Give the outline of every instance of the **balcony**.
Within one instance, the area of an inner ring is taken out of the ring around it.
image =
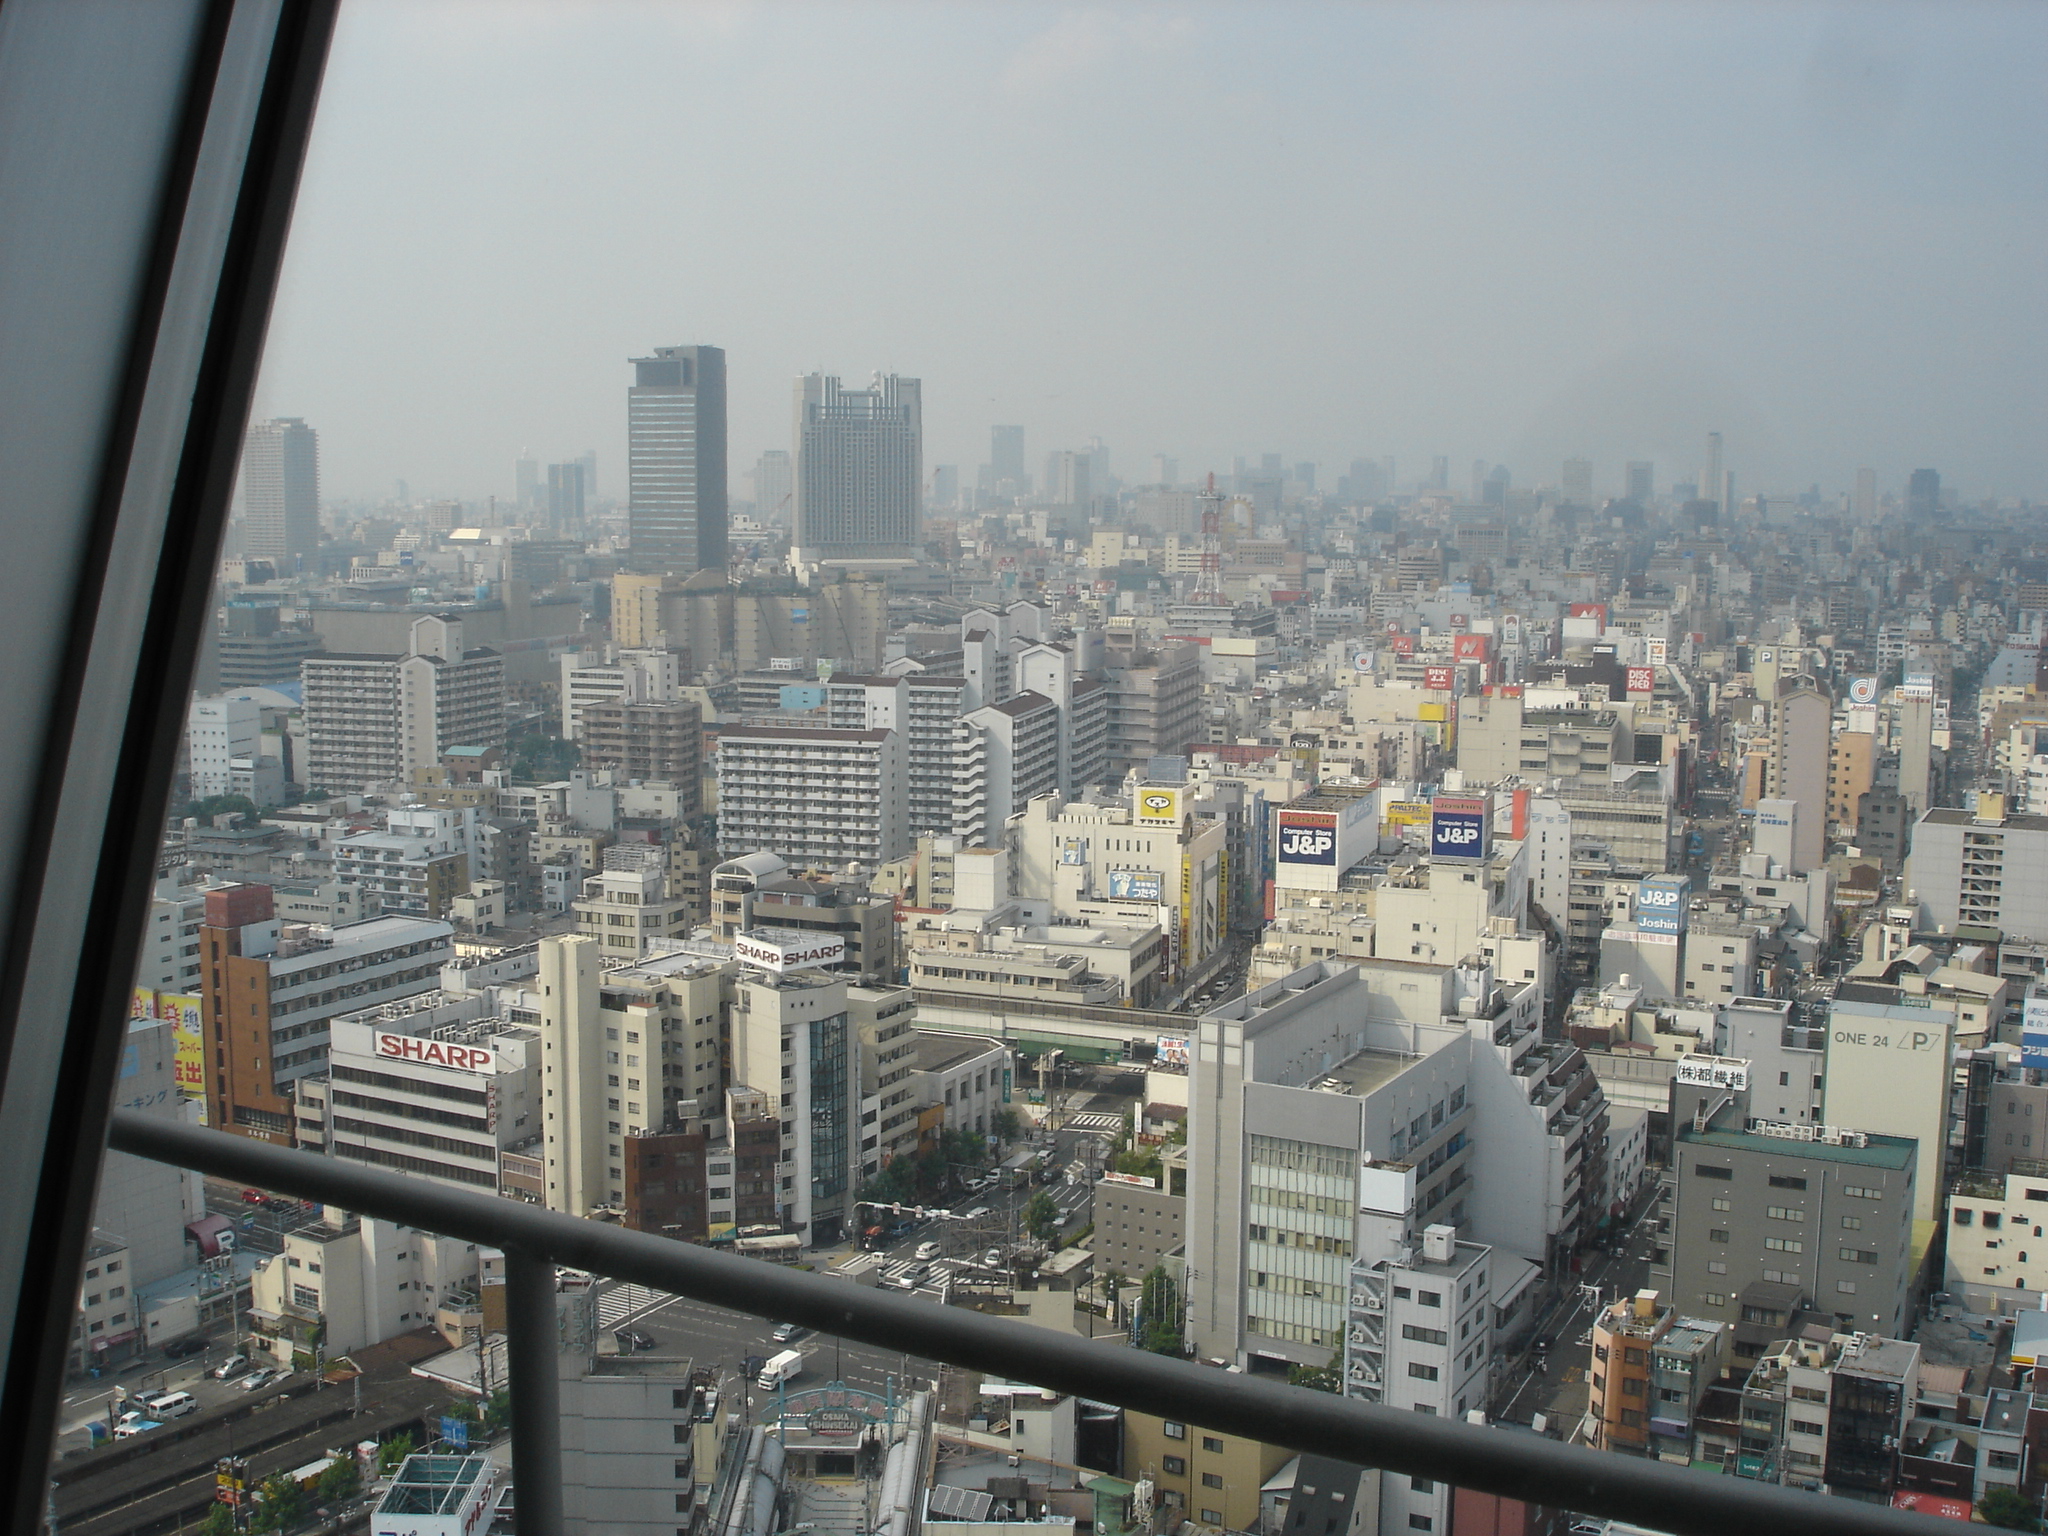
[[[1729,1529],[1794,1536],[1936,1536],[1945,1528],[1925,1517],[1570,1446],[1205,1367],[724,1254],[712,1250],[195,1127],[117,1111],[109,1144],[119,1150],[504,1250],[520,1533],[560,1530],[558,1387],[554,1354],[557,1263],[763,1318],[801,1323],[845,1339],[1183,1421],[1312,1454],[1443,1481],[1552,1508],[1633,1521],[1669,1532],[1712,1536]]]

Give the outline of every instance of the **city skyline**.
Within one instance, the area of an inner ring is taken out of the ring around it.
[[[2030,269],[2045,216],[2015,74],[2048,20],[2028,11],[1491,10],[1485,28],[1460,11],[1099,12],[511,11],[368,5],[342,18],[257,410],[320,422],[335,496],[381,499],[402,476],[424,495],[505,496],[516,451],[624,462],[612,360],[678,336],[712,338],[731,356],[732,447],[741,464],[787,444],[788,381],[807,372],[899,372],[926,381],[926,460],[975,474],[995,423],[1024,424],[1035,456],[1103,438],[1123,475],[1160,453],[1191,477],[1268,450],[1333,466],[1358,456],[1505,462],[1524,485],[1571,457],[1693,469],[1704,432],[1722,430],[1741,487],[1847,489],[1863,464],[1889,489],[1930,464],[1965,496],[2048,494],[2039,434],[2048,320]],[[847,83],[865,82],[888,155],[817,157],[814,146],[840,135]],[[560,216],[502,239],[505,213],[554,185],[572,189]],[[544,136],[525,118],[529,82],[560,106]],[[675,159],[654,146],[711,140],[721,152]]]

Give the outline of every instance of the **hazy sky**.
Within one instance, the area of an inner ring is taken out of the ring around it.
[[[729,353],[733,494],[761,449],[789,447],[790,380],[804,370],[923,378],[927,464],[984,462],[991,422],[1023,422],[1031,460],[1099,433],[1126,480],[1168,452],[1188,477],[1270,450],[1338,472],[1355,456],[1396,455],[1404,481],[1448,453],[1461,486],[1474,457],[1508,464],[1517,484],[1554,483],[1564,456],[1592,457],[1599,490],[1616,490],[1624,458],[1654,458],[1660,487],[1697,469],[1705,432],[1723,430],[1740,491],[1845,488],[1863,463],[1889,488],[1927,464],[1966,493],[2048,497],[2048,110],[2040,86],[2048,13],[2042,5],[1418,5],[542,4],[348,0],[328,74],[257,409],[319,428],[328,496],[508,495],[522,446],[546,461],[595,448],[602,494],[623,491],[625,359],[657,344],[710,343]]]

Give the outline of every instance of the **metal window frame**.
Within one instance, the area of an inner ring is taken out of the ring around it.
[[[222,532],[337,0],[5,0],[0,5],[0,412],[0,633],[13,666],[0,705],[0,779],[22,791],[0,807],[0,1156],[12,1174],[0,1213],[0,1518],[9,1531],[39,1528],[63,1371],[132,980],[127,961],[140,947],[171,776]]]
[[[1537,1505],[1622,1519],[1683,1536],[1940,1536],[1954,1527],[1934,1517],[1664,1464],[1653,1459],[1567,1446],[1540,1436],[1372,1404],[947,1306],[703,1247],[193,1126],[123,1111],[114,1114],[110,1145],[122,1151],[504,1250],[507,1258],[509,1352],[520,1536],[553,1536],[561,1529],[554,1265],[560,1263],[728,1309],[1160,1416],[1229,1435],[1452,1484]]]

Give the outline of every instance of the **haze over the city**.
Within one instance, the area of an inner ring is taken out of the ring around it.
[[[707,343],[728,351],[734,472],[788,441],[793,375],[893,371],[923,379],[927,465],[984,463],[991,422],[1024,423],[1031,457],[1100,435],[1126,482],[1168,453],[1186,478],[1268,450],[1337,470],[1357,455],[1392,455],[1409,482],[1438,454],[1507,464],[1518,485],[1554,481],[1564,457],[1590,457],[1602,492],[1617,494],[1623,459],[1655,460],[1659,486],[1692,476],[1712,429],[1745,489],[1840,491],[1868,463],[1888,492],[1930,463],[1965,497],[2048,495],[2043,135],[2036,76],[2048,48],[2048,15],[2035,7],[1611,6],[520,6],[351,0],[331,60],[257,411],[318,421],[327,495],[506,496],[521,449],[547,460],[596,449],[601,495],[623,490],[626,360],[657,345]]]

